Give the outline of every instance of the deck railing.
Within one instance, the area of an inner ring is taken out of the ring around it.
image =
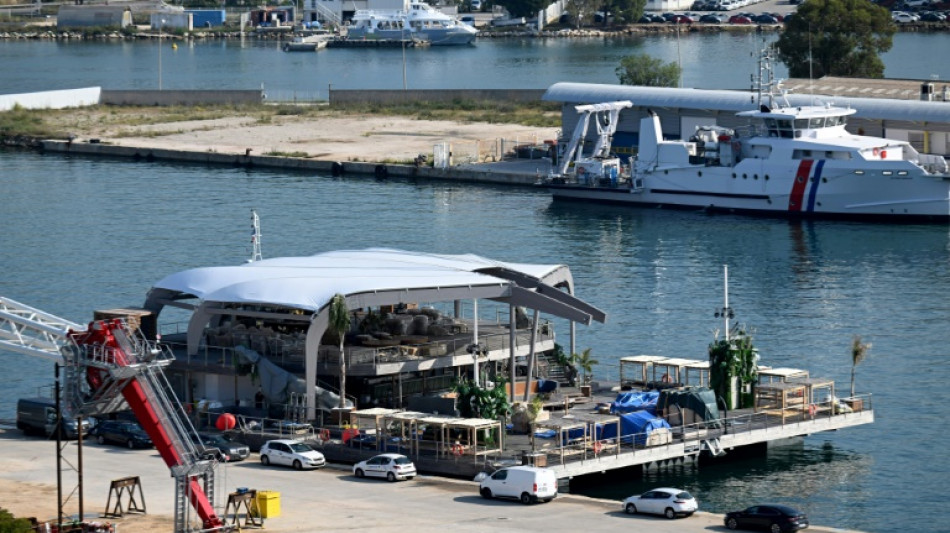
[[[178,360],[187,364],[206,367],[235,368],[243,363],[234,348],[238,346],[249,348],[285,369],[292,372],[303,373],[305,365],[304,340],[280,338],[270,334],[246,333],[232,336],[233,346],[216,345],[210,338],[201,344],[197,353],[189,355],[185,342],[176,339],[182,336],[176,327],[163,328],[164,344],[174,349]],[[378,347],[346,346],[344,350],[349,371],[356,374],[373,370],[383,364],[404,362],[463,355],[469,355],[468,349],[472,343],[472,339],[459,336],[445,339],[438,339],[420,343]],[[509,347],[509,336],[507,332],[479,335],[479,343],[484,350],[491,352],[507,351]],[[320,371],[326,372],[339,368],[339,350],[336,346],[320,346],[317,359]],[[549,323],[541,323],[535,342],[542,342],[554,340],[553,326]],[[515,349],[527,347],[530,342],[530,330],[519,330],[515,336]]]
[[[548,464],[567,464],[597,459],[606,455],[619,455],[627,453],[651,453],[666,446],[686,445],[688,452],[698,452],[716,445],[708,442],[726,435],[734,435],[804,423],[815,423],[835,417],[847,417],[862,411],[873,411],[872,394],[861,394],[834,402],[828,401],[817,403],[784,415],[767,410],[762,412],[745,412],[716,421],[687,424],[671,427],[668,439],[651,436],[653,432],[624,435],[622,439],[597,439],[587,435],[567,440],[559,445],[532,450],[533,455],[543,454],[548,456]],[[697,447],[693,451],[690,446]]]

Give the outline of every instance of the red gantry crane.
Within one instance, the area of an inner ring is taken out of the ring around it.
[[[195,431],[162,371],[174,358],[170,350],[157,342],[147,340],[138,330],[134,330],[122,319],[97,320],[85,327],[0,296],[0,348],[53,360],[65,368],[64,405],[71,416],[100,416],[129,407],[151,439],[176,480],[175,509],[175,532],[189,532],[191,508],[198,515],[203,530],[220,530],[225,526],[213,509],[215,461],[202,456],[191,437]]]

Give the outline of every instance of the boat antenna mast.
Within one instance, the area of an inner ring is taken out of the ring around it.
[[[781,103],[788,108],[789,105],[785,97],[784,91],[780,91],[781,82],[776,80],[774,76],[772,50],[771,46],[764,46],[759,53],[758,64],[758,74],[752,76],[752,90],[755,94],[756,103],[762,111],[765,106],[770,110],[776,108],[776,98],[779,92],[781,92],[781,96],[785,101]]]
[[[252,249],[251,256],[247,262],[250,263],[262,260],[260,220],[258,215],[255,209],[252,209],[251,222],[252,220],[252,236],[251,241]]]

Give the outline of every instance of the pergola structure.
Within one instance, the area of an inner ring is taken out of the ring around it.
[[[810,373],[806,370],[783,367],[779,368],[763,367],[759,367],[757,372],[758,376],[758,380],[760,384],[765,384],[777,382],[784,382],[795,381],[808,378]]]
[[[144,307],[157,317],[167,305],[192,312],[187,329],[187,349],[189,354],[197,354],[205,330],[215,316],[231,316],[308,323],[305,345],[305,372],[307,417],[313,419],[315,415],[317,357],[322,337],[328,326],[329,303],[335,294],[343,294],[348,309],[426,302],[454,301],[458,310],[460,301],[485,299],[508,304],[511,312],[510,368],[514,368],[515,307],[520,306],[534,310],[534,325],[540,312],[571,321],[570,353],[575,353],[574,323],[605,322],[605,313],[573,296],[574,282],[569,268],[564,265],[542,265],[500,262],[474,255],[441,255],[380,248],[328,252],[302,257],[287,257],[259,260],[240,265],[198,268],[172,274],[156,283],[148,293]]]
[[[557,446],[556,451],[560,458],[560,463],[564,464],[566,456],[573,453],[581,453],[586,455],[591,451],[595,456],[606,451],[607,446],[614,447],[615,453],[619,452],[619,448],[614,445],[617,443],[606,443],[597,439],[597,426],[604,426],[608,424],[617,424],[616,434],[618,438],[622,435],[620,417],[616,415],[607,415],[590,412],[574,412],[564,416],[554,417],[534,423],[534,429],[551,430],[556,431]],[[536,449],[534,435],[532,441],[532,450]]]
[[[358,429],[368,429],[371,425],[377,438],[377,443],[384,443],[391,437],[398,437],[409,449],[409,455],[419,456],[424,450],[432,449],[437,457],[441,457],[468,455],[476,457],[502,453],[504,434],[500,421],[489,419],[477,419],[435,415],[428,413],[380,408],[372,408],[350,412],[350,422]],[[492,432],[498,439],[486,439],[483,432]]]
[[[650,378],[653,374],[654,364],[669,358],[664,356],[648,355],[634,355],[620,358],[620,378],[621,386],[631,385],[632,386],[644,386],[651,380]]]

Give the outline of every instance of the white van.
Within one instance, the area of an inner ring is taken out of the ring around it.
[[[540,501],[548,502],[557,497],[557,480],[554,472],[547,469],[528,466],[518,466],[500,469],[480,482],[480,495],[488,500],[493,497],[518,499],[525,504],[536,503]]]

